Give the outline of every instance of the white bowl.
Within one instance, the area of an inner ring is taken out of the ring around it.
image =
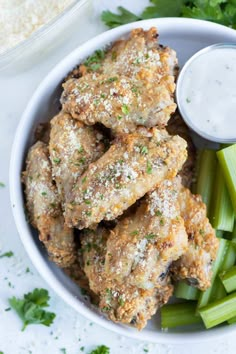
[[[48,121],[58,110],[59,100],[61,89],[61,83],[63,79],[71,69],[96,50],[103,47],[128,33],[132,28],[141,27],[148,29],[153,26],[157,27],[160,35],[159,40],[162,44],[171,46],[177,51],[180,67],[184,64],[189,57],[202,48],[220,42],[236,42],[236,31],[220,25],[198,20],[174,18],[164,18],[160,19],[153,19],[130,24],[108,31],[87,42],[75,50],[57,65],[47,76],[35,92],[28,105],[19,124],[13,145],[10,168],[10,182],[11,204],[17,228],[24,246],[35,266],[42,276],[57,293],[61,297],[77,311],[91,320],[105,327],[118,333],[142,340],[166,343],[197,342],[214,338],[231,333],[236,330],[236,326],[222,326],[208,331],[199,326],[189,329],[178,329],[167,332],[162,332],[159,325],[160,321],[158,315],[153,317],[146,328],[141,332],[131,328],[110,322],[83,298],[79,289],[62,271],[49,261],[44,249],[38,240],[36,232],[30,227],[25,218],[23,192],[21,181],[21,172],[24,165],[25,156],[29,147],[33,142],[33,133],[39,122]]]

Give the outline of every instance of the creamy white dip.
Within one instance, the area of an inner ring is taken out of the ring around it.
[[[179,78],[177,97],[181,112],[189,125],[201,135],[208,135],[218,140],[236,139],[236,46],[219,45],[215,46],[208,50],[204,51],[197,55],[187,64]]]

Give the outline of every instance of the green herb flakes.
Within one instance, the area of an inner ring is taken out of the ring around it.
[[[59,164],[61,161],[61,159],[59,158],[54,158],[53,161],[54,163]]]
[[[9,252],[6,252],[2,254],[0,254],[0,258],[5,258],[3,257],[9,258],[15,255],[14,254],[12,251],[7,251]]]
[[[125,104],[123,104],[121,108],[121,109],[123,113],[123,114],[128,115],[129,113],[129,107]]]
[[[156,234],[152,233],[145,235],[145,238],[148,240],[150,240],[156,237]]]
[[[4,188],[5,186],[6,185],[2,182],[0,182],[0,188]]]
[[[149,160],[148,162],[147,160],[146,170],[147,174],[152,174],[152,165]]]

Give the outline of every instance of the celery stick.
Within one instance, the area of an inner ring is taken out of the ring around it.
[[[194,191],[196,193],[201,195],[203,200],[207,207],[207,211],[209,212],[210,208],[211,197],[212,193],[213,183],[215,175],[216,159],[216,152],[213,150],[202,150],[199,157],[198,168],[197,167],[198,172],[196,185]]]
[[[234,266],[230,268],[229,269],[224,271],[219,274],[219,276],[228,294],[229,293],[235,290],[236,290],[236,266]]]
[[[222,230],[216,230],[215,233],[216,231],[216,235],[218,238],[222,238],[224,235],[224,231]]]
[[[225,180],[229,193],[233,206],[235,212],[236,214],[236,144],[221,150],[217,152],[217,156],[221,166],[225,179]]]
[[[207,329],[215,326],[225,321],[227,321],[236,316],[236,292],[233,293],[221,299],[211,303],[204,307],[199,310],[200,314],[201,317]]]
[[[225,289],[219,277],[217,276],[213,284],[210,298],[209,303],[210,303],[217,300],[222,298],[226,296],[227,294]]]
[[[233,244],[232,241],[229,241],[228,247],[223,260],[222,263],[221,268],[220,266],[220,271],[224,271],[229,269],[230,268],[235,264],[236,256],[236,252]]]
[[[197,312],[201,308],[208,304],[209,301],[212,293],[213,284],[216,277],[218,273],[221,268],[225,256],[229,247],[230,243],[229,241],[224,239],[220,239],[219,249],[218,250],[217,257],[213,265],[212,273],[211,286],[207,290],[200,293],[197,306]]]
[[[227,321],[229,325],[236,323],[236,317],[233,317]]]
[[[175,286],[174,294],[176,298],[180,298],[188,300],[197,300],[199,296],[200,291],[196,288],[185,283],[186,282],[180,281]]]
[[[166,305],[161,308],[161,326],[163,329],[167,328],[171,328],[181,326],[200,323],[202,322],[201,317],[200,317],[195,314],[196,308],[196,302],[189,302],[174,304]]]
[[[234,212],[232,204],[229,195],[224,179],[223,172],[222,174],[221,165],[217,164],[216,172],[216,176],[213,189],[214,199],[214,203],[211,204],[210,219],[212,226],[216,229],[232,232],[234,224]]]
[[[236,223],[235,223],[233,231],[231,235],[231,241],[235,249],[236,249]]]

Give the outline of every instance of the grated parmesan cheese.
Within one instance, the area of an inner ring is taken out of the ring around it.
[[[0,54],[15,46],[32,35],[37,30],[49,22],[66,9],[74,0],[4,0],[0,0]]]

